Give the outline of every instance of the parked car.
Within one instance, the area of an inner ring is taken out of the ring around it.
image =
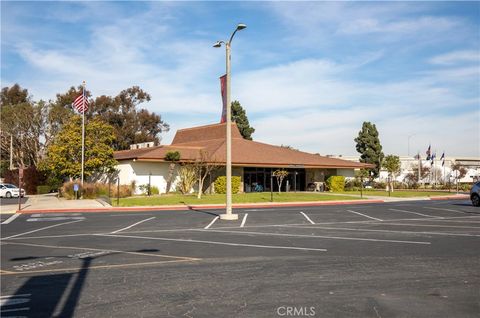
[[[474,184],[470,191],[470,198],[473,206],[480,206],[480,181]]]
[[[24,189],[21,189],[21,193],[20,194],[20,189],[16,186],[12,184],[0,184],[0,197],[7,197],[5,198],[18,197],[19,195],[23,198],[26,194]]]

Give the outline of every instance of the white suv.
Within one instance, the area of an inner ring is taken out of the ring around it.
[[[480,206],[480,181],[474,184],[470,191],[470,198],[473,206]]]
[[[22,197],[26,196],[25,195],[25,190],[23,189],[21,189],[21,195],[20,193],[20,189],[16,186],[12,184],[0,184],[0,197],[7,197],[5,198],[18,197],[19,195]]]

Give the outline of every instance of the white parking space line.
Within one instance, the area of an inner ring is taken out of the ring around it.
[[[74,221],[66,222],[49,226],[34,230],[18,234],[3,238],[3,240],[7,240],[13,238],[33,233],[47,229],[60,226],[74,223],[84,221],[82,220],[76,220]]]
[[[0,310],[0,313],[14,312],[17,311],[26,311],[31,309],[28,307],[24,307],[22,308],[6,309],[4,309]]]
[[[177,242],[198,243],[205,244],[222,245],[242,247],[264,248],[269,249],[285,249],[294,250],[313,251],[317,251],[326,252],[326,249],[312,248],[283,246],[267,245],[246,244],[242,243],[234,243],[215,241],[196,240],[186,239],[175,239],[171,238],[151,237],[135,236],[123,235],[112,235],[106,234],[108,235],[98,235],[100,236],[115,237],[122,238],[129,238],[151,240],[173,241]],[[211,230],[208,232],[215,231],[216,230]],[[202,229],[198,231],[203,231]]]
[[[300,212],[307,220],[308,221],[312,224],[314,224],[316,223],[312,221],[304,212]]]
[[[16,213],[14,214],[8,218],[8,219],[1,223],[2,225],[4,224],[8,224],[15,220],[16,218],[20,216],[20,213]]]
[[[347,212],[348,212],[360,215],[367,218],[379,221],[383,221],[382,219],[376,218],[363,214],[362,213],[351,210],[347,210]]]
[[[241,231],[230,231],[216,230],[217,229],[209,231],[210,232],[227,233],[231,234],[250,235],[273,236],[293,237],[306,238],[314,238],[335,239],[342,240],[365,241],[382,242],[393,243],[416,244],[420,244],[427,245],[431,244],[430,242],[418,241],[389,240],[380,239],[360,238],[347,237],[331,236],[308,235],[298,234],[274,233],[259,232]]]
[[[449,228],[469,229],[473,229],[480,230],[480,226],[463,226],[449,225],[445,225],[425,224],[417,224],[399,223],[380,223],[383,225],[398,225],[403,226],[422,227],[430,227]]]
[[[464,214],[466,213],[464,212],[451,209],[442,208],[430,207],[425,207],[423,208],[430,209],[444,211],[454,212]]]
[[[186,259],[199,260],[196,258],[159,254],[145,253],[139,252],[135,252],[118,250],[106,249],[102,249],[86,247],[64,246],[39,244],[25,243],[10,242],[6,244],[26,246],[39,247],[54,249],[58,249],[81,250],[87,250],[103,252],[114,253],[126,254],[146,256],[165,258]],[[104,234],[100,234],[103,236],[114,236],[116,235]]]
[[[248,214],[247,212],[244,216],[244,217],[240,226],[242,228],[243,228],[246,222],[247,216],[248,218]]]
[[[72,213],[68,212],[70,213],[52,213],[44,214],[40,213],[36,214],[31,214],[30,217],[33,218],[44,218],[55,217],[66,216],[70,217],[75,216],[80,216],[83,214],[81,213]]]
[[[368,229],[345,228],[333,227],[322,227],[315,226],[311,227],[307,227],[310,228],[322,229],[331,230],[352,231],[365,232],[374,232],[389,233],[412,234],[438,235],[453,236],[479,237],[480,237],[480,235],[473,234],[457,233],[434,232],[413,231],[395,230]],[[293,228],[297,228],[299,227],[293,226],[291,227]]]
[[[48,221],[54,221],[73,220],[83,220],[86,218],[81,216],[80,216],[78,217],[46,217],[34,218],[30,218],[25,221],[30,222],[36,222],[41,221],[39,222]]]
[[[215,223],[218,218],[219,220],[219,216],[217,216],[205,227],[204,228],[204,229],[208,229]]]
[[[0,296],[0,300],[1,299],[16,297],[27,297],[32,295],[30,294],[19,294],[17,295],[4,295]]]
[[[15,241],[22,240],[36,239],[53,238],[62,238],[67,237],[86,236],[95,234],[97,233],[80,233],[76,234],[72,234],[56,235],[36,236],[30,236],[14,238],[10,239]],[[100,233],[97,234],[107,234],[109,233],[102,232]]]
[[[137,225],[145,222],[156,218],[157,217],[150,217],[152,218],[145,219],[141,221],[135,223],[131,225],[121,229],[111,232],[113,234],[118,233],[125,230],[129,229]]]
[[[443,217],[441,217],[429,215],[424,214],[416,212],[404,210],[396,209],[389,209],[389,210],[398,212],[409,213],[418,215],[423,216],[430,218],[443,219]]]

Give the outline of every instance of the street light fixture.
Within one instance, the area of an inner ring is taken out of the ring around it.
[[[238,220],[238,214],[232,214],[232,200],[231,177],[232,173],[231,152],[231,112],[230,89],[230,82],[231,72],[230,68],[231,56],[230,50],[232,41],[235,34],[238,31],[246,28],[246,25],[240,22],[231,36],[228,42],[222,41],[217,41],[212,47],[219,48],[224,44],[226,48],[226,184],[226,213],[220,215],[220,219],[227,220]]]

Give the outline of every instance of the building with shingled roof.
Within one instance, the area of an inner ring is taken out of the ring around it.
[[[317,188],[330,176],[337,175],[353,178],[355,169],[373,167],[367,164],[318,155],[250,140],[243,139],[235,123],[232,123],[232,175],[241,177],[241,192],[249,192],[260,189],[264,191],[271,191],[271,173],[278,169],[288,170],[289,174],[283,184],[281,191],[291,190],[304,191],[313,185]],[[129,184],[134,181],[138,185],[148,184],[150,180],[152,186],[157,186],[161,194],[166,192],[167,177],[170,162],[165,160],[166,153],[177,150],[181,155],[180,163],[194,162],[200,158],[202,151],[206,156],[209,163],[225,167],[226,157],[226,123],[221,123],[178,130],[171,144],[156,146],[150,143],[132,145],[131,150],[118,151],[114,153],[114,157],[118,162],[119,177],[122,184]],[[210,184],[218,175],[225,175],[225,168],[216,171],[214,176],[208,179]],[[278,187],[274,181],[273,190],[277,191]]]

